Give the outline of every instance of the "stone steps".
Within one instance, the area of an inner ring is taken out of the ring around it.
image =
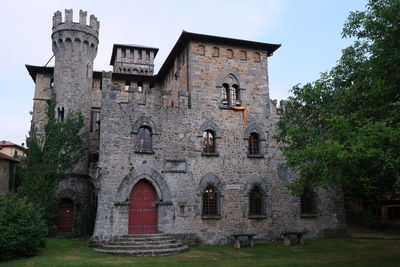
[[[93,241],[91,245],[96,251],[107,253],[116,254],[123,254],[135,256],[164,256],[178,254],[185,251],[189,249],[189,247],[181,243],[176,241],[173,237],[165,234],[155,234],[151,235],[128,235],[115,237],[114,239],[102,241]]]

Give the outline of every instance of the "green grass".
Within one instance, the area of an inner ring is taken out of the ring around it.
[[[191,267],[200,266],[312,266],[320,265],[339,266],[400,266],[400,240],[356,239],[349,238],[341,239],[325,239],[306,241],[305,246],[292,246],[288,247],[278,244],[256,244],[256,248],[243,248],[239,250],[235,249],[231,246],[203,246],[192,248],[187,252],[175,256],[161,257],[143,257],[117,256],[95,252],[87,247],[88,239],[56,239],[52,238],[47,240],[47,245],[36,257],[15,260],[0,263],[1,266],[187,266]]]

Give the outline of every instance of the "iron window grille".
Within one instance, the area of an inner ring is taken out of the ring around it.
[[[263,194],[259,186],[254,186],[254,187],[251,191],[249,197],[249,215],[253,216],[256,215],[264,215],[263,208],[264,205],[263,200]]]
[[[256,133],[251,133],[249,137],[249,155],[259,155],[260,153],[260,139],[258,134]]]
[[[143,126],[139,128],[138,133],[138,152],[152,152],[152,137],[151,130],[150,128],[146,126]]]
[[[303,193],[301,196],[301,213],[304,214],[312,214],[315,212],[314,205],[314,195],[312,191],[308,189],[304,189]]]
[[[218,195],[216,190],[214,186],[213,185],[209,185],[204,189],[203,194],[203,205],[202,214],[206,216],[217,216],[218,214]]]

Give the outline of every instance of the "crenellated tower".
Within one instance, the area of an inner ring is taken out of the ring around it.
[[[95,16],[91,15],[87,25],[87,12],[80,10],[79,17],[79,22],[73,22],[73,9],[66,9],[64,20],[60,11],[55,12],[53,17],[52,40],[52,48],[55,57],[54,76],[54,88],[57,100],[56,115],[59,121],[63,121],[71,110],[81,112],[84,117],[85,123],[85,132],[89,132],[89,122],[91,103],[91,92],[93,76],[93,63],[96,56],[99,42],[99,22]],[[87,174],[87,157],[86,155],[74,171],[83,174]],[[84,145],[88,147],[88,140],[85,140]]]

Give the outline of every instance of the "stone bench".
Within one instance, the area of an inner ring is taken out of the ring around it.
[[[256,234],[250,233],[235,233],[234,235],[233,233],[234,241],[235,241],[234,246],[235,248],[240,249],[240,237],[244,236],[248,237],[249,243],[249,247],[253,248],[254,246],[254,236],[256,236]]]
[[[302,245],[304,245],[304,240],[303,235],[307,232],[303,231],[287,231],[289,232],[284,232],[282,233],[283,237],[283,245],[288,246],[292,245],[291,237],[292,239],[295,235],[296,236],[297,242],[297,244]]]

